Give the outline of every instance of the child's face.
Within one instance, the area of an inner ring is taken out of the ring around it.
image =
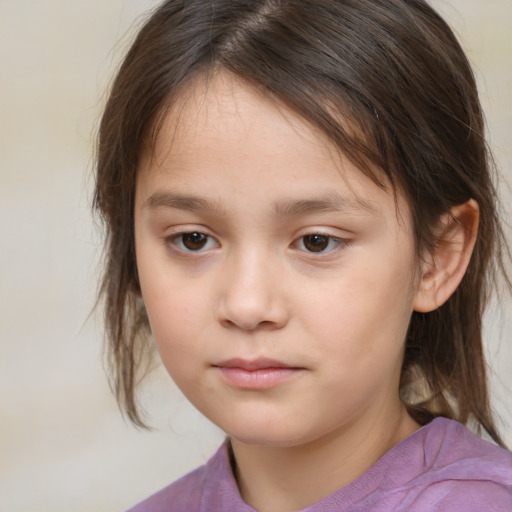
[[[154,155],[143,160],[137,180],[135,216],[136,253],[142,294],[161,358],[176,383],[195,406],[228,434],[242,442],[272,445],[300,445],[349,428],[367,429],[402,412],[398,391],[405,337],[417,292],[417,266],[409,209],[400,195],[397,205],[392,192],[381,190],[333,148],[326,138],[290,111],[273,103],[227,74],[219,74],[207,88],[200,83],[168,113],[158,137]]]

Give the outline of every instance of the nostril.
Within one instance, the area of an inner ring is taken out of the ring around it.
[[[267,320],[259,321],[255,321],[241,320],[235,321],[228,319],[220,319],[220,322],[223,327],[231,329],[239,329],[247,331],[257,330],[261,329],[263,330],[275,328],[275,324],[272,322]]]
[[[231,329],[235,328],[247,331],[260,330],[271,330],[279,328],[286,322],[288,316],[285,310],[277,306],[270,306],[266,308],[253,309],[240,307],[236,308],[229,308],[225,306],[221,310],[217,320],[223,327]]]

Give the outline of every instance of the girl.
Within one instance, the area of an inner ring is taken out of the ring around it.
[[[504,248],[474,78],[463,52],[446,23],[422,0],[168,0],[145,22],[116,77],[100,126],[95,205],[107,223],[107,259],[102,285],[112,374],[118,400],[134,424],[143,426],[134,394],[153,335],[164,366],[189,400],[229,436],[207,464],[133,508],[134,512],[180,511],[451,511],[512,510],[512,454],[471,434],[465,423],[502,445],[490,411],[481,338],[483,310],[496,275],[503,267]]]

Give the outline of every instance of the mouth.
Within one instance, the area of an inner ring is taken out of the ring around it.
[[[234,358],[212,365],[218,369],[225,381],[230,385],[237,388],[247,390],[261,390],[273,388],[304,372],[305,368],[293,366],[283,362],[276,360],[264,358],[249,360],[238,358]]]

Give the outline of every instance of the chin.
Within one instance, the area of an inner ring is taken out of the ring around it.
[[[303,445],[314,440],[315,436],[306,434],[303,430],[297,431],[297,428],[289,428],[281,423],[278,425],[241,425],[236,428],[231,425],[223,430],[229,437],[243,444],[259,446],[288,448]]]
[[[292,440],[286,436],[271,436],[263,434],[261,435],[253,435],[245,433],[242,435],[232,435],[228,433],[229,438],[246,445],[277,448],[289,448],[299,446],[304,443],[297,440]]]

